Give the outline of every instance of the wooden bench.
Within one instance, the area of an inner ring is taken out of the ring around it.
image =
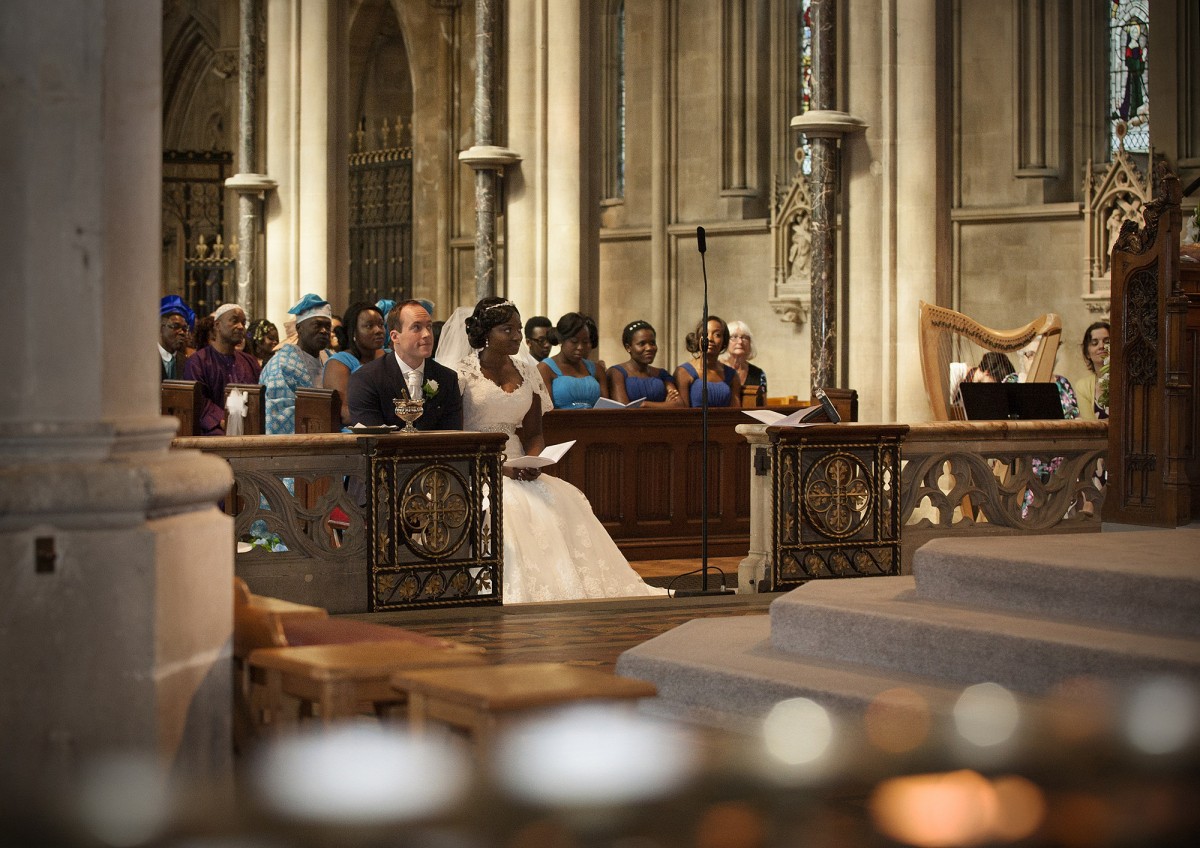
[[[377,713],[404,702],[404,696],[391,687],[390,680],[398,672],[419,668],[455,666],[479,666],[484,660],[482,649],[459,645],[445,646],[405,641],[367,642],[258,649],[249,655],[248,664],[253,685],[262,688],[261,693],[253,693],[250,700],[260,712],[258,727],[276,726],[289,720],[293,714],[283,710],[284,696],[296,699],[300,705],[299,716],[311,716],[315,710],[321,721],[327,723],[354,716],[367,705]]]
[[[433,668],[405,670],[392,676],[391,683],[397,692],[407,696],[409,721],[413,732],[426,732],[430,723],[438,722],[467,732],[480,752],[485,753],[491,746],[498,724],[504,719],[532,711],[584,700],[630,700],[657,696],[657,688],[650,682],[616,676],[592,669],[551,662],[494,665],[477,668]]]

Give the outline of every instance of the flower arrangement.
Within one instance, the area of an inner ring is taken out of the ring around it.
[[[438,381],[430,379],[425,382],[422,388],[422,391],[426,399],[432,399],[437,393],[439,389]]]
[[[1095,391],[1095,404],[1100,408],[1104,410],[1105,416],[1107,416],[1110,403],[1110,357],[1106,355],[1097,377]]]

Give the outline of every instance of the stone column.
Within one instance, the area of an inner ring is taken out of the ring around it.
[[[222,776],[230,767],[232,524],[215,506],[232,481],[227,464],[195,452],[167,451],[178,422],[159,415],[158,360],[154,353],[160,285],[161,169],[161,79],[145,69],[161,66],[161,4],[147,0],[112,3],[105,0],[11,0],[0,5],[0,77],[6,81],[0,111],[6,131],[0,138],[0,248],[8,263],[3,287],[9,312],[9,373],[0,384],[0,660],[6,694],[0,701],[6,748],[0,760],[0,789],[7,801],[105,751],[139,752],[198,777]],[[69,345],[47,342],[47,321]]]
[[[278,190],[267,202],[267,315],[283,329],[286,312],[305,291],[326,296],[329,282],[336,276],[331,200],[336,196],[335,152],[338,148],[330,91],[336,74],[331,66],[332,18],[336,13],[335,4],[294,0],[268,0],[267,29],[267,128],[266,169],[278,182]]]
[[[544,136],[546,103],[538,94],[545,86],[545,13],[540,0],[507,0],[504,5],[506,14],[508,143],[515,150],[522,151],[520,164],[509,170],[505,176],[506,224],[505,262],[508,297],[518,305],[524,317],[547,313],[546,298],[544,187],[539,139]]]
[[[511,0],[508,5],[510,78],[509,97],[510,133],[524,160],[506,186],[507,225],[510,235],[505,245],[511,294],[528,314],[545,314],[553,320],[567,311],[592,309],[598,272],[599,195],[590,181],[589,163],[594,156],[596,108],[586,96],[594,81],[582,71],[591,55],[590,29],[584,26],[581,0]]]
[[[506,166],[515,163],[519,158],[513,151],[493,145],[494,86],[493,73],[495,54],[494,37],[496,0],[476,0],[476,31],[475,35],[476,77],[474,109],[475,139],[474,147],[460,153],[460,159],[475,171],[475,203],[476,221],[474,267],[477,299],[497,294],[495,274],[496,228],[496,182]]]
[[[896,366],[897,421],[908,423],[929,420],[931,416],[921,372],[918,327],[919,300],[937,303],[938,122],[937,117],[937,0],[907,0],[896,4],[895,221],[896,279]]]
[[[812,218],[811,307],[810,315],[811,347],[810,377],[812,387],[827,388],[836,384],[836,195],[840,174],[836,137],[811,137],[812,164],[811,181]],[[833,0],[813,0],[810,7],[812,23],[813,81],[812,103],[815,110],[836,109],[836,10]]]
[[[236,300],[249,316],[259,317],[263,315],[265,291],[257,279],[258,241],[261,225],[261,212],[266,192],[275,188],[275,181],[256,172],[257,150],[256,124],[257,112],[257,88],[259,69],[259,40],[258,23],[261,6],[260,0],[241,0],[239,12],[239,69],[238,73],[239,105],[238,174],[226,180],[226,186],[237,191],[239,213]]]
[[[837,235],[836,231],[838,192],[841,176],[838,145],[842,134],[864,130],[865,126],[860,120],[836,110],[836,8],[833,0],[812,0],[813,75],[812,110],[792,120],[791,126],[806,134],[811,144],[812,167],[810,185],[812,209],[811,298],[810,316],[811,338],[810,370],[811,388],[836,386],[837,326]]]

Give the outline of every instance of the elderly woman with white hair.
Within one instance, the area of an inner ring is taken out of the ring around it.
[[[750,363],[756,356],[752,333],[745,322],[735,320],[729,322],[729,342],[727,350],[719,356],[720,361],[736,370],[742,386],[755,388],[757,396],[756,405],[764,405],[767,392],[767,379],[761,368]]]

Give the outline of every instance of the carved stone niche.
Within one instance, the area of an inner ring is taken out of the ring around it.
[[[1089,276],[1084,288],[1082,298],[1090,314],[1107,317],[1110,310],[1110,257],[1113,246],[1124,222],[1130,220],[1143,227],[1142,210],[1152,197],[1152,186],[1150,180],[1142,174],[1123,147],[1119,146],[1103,174],[1097,177],[1091,160],[1087,162],[1083,189],[1085,197],[1084,208],[1088,247],[1087,262]]]
[[[774,272],[769,302],[781,321],[802,325],[807,322],[811,305],[812,204],[808,186],[808,177],[803,171],[804,149],[797,148],[795,156],[797,167],[788,188],[777,190],[771,218],[771,231],[774,254]]]

